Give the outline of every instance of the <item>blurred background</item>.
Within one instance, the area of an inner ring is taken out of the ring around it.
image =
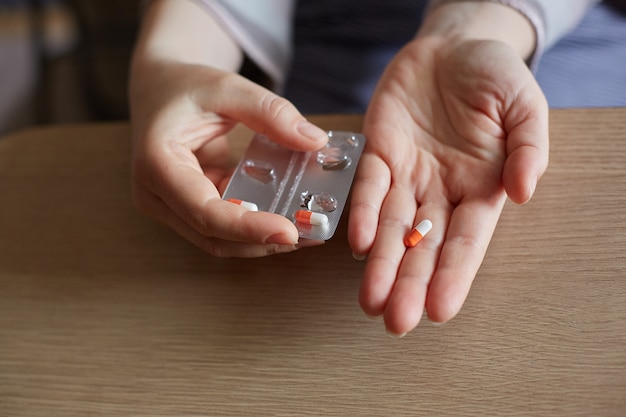
[[[138,29],[142,6],[146,0],[0,0],[0,135],[31,125],[128,119],[127,86],[129,60]],[[545,93],[551,107],[626,106],[626,0],[604,0],[587,15],[578,28],[564,38],[543,56],[536,76]]]
[[[138,28],[141,0],[0,0],[0,134],[35,124],[60,123],[100,120],[121,120],[129,118],[126,91],[129,59]]]

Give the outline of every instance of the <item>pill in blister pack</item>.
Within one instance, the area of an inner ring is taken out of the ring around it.
[[[243,157],[236,169],[223,195],[223,199],[233,201],[244,206],[254,207],[261,211],[265,211],[282,215],[293,221],[299,231],[300,237],[310,239],[329,240],[335,232],[345,205],[356,169],[365,144],[365,137],[361,134],[339,131],[328,131],[329,141],[322,149],[310,152],[298,152],[287,149],[273,142],[265,136],[258,134],[254,136]]]

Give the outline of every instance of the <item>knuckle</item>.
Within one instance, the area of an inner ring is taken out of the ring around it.
[[[144,214],[151,214],[153,204],[151,204],[154,200],[160,198],[151,190],[155,190],[155,183],[153,171],[148,163],[142,158],[133,158],[131,169],[131,185],[130,189],[131,197],[131,201],[134,207]]]
[[[479,239],[473,236],[463,234],[463,235],[459,234],[454,236],[449,237],[448,240],[452,243],[466,248],[470,248],[477,251],[482,253],[486,252],[487,248],[486,243]]]
[[[210,254],[215,257],[220,258],[226,258],[231,257],[224,249],[223,247],[219,245],[212,242],[211,243],[207,243],[205,246],[205,250]]]
[[[271,245],[266,246],[266,250],[265,255],[274,255],[283,253],[287,253],[292,251],[296,249],[294,245],[281,245],[273,244]]]
[[[143,196],[143,194],[140,190],[140,185],[133,181],[131,185],[131,201],[134,207],[139,210],[143,212],[145,211],[145,204]]]
[[[273,94],[269,94],[264,96],[262,100],[261,105],[263,112],[268,114],[274,122],[275,121],[283,117],[287,114],[292,110],[292,106],[290,102],[286,99],[282,97]]]
[[[202,213],[196,212],[191,211],[184,214],[184,221],[188,224],[195,230],[202,235],[210,240],[213,233],[212,226],[208,221],[206,217]]]
[[[222,242],[215,238],[209,237],[204,237],[198,242],[198,246],[204,251],[215,257],[222,258],[226,258],[231,256],[226,250]]]
[[[131,202],[134,208],[141,213],[145,215],[152,215],[150,200],[152,198],[157,198],[150,195],[152,194],[148,192],[142,184],[134,180],[131,185],[131,193],[130,191]]]

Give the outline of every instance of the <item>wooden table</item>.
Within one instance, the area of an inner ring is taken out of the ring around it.
[[[388,416],[625,416],[626,410],[626,109],[552,111],[552,164],[531,204],[521,207],[508,204],[465,307],[456,319],[438,328],[426,322],[404,339],[389,338],[381,322],[367,319],[358,308],[357,293],[364,265],[353,260],[345,238],[345,220],[334,239],[324,246],[257,260],[215,259],[201,252],[166,228],[136,212],[129,199],[129,129],[126,123],[55,127],[23,131],[0,140],[0,416],[180,416],[323,415]],[[316,118],[326,128],[359,130],[360,117]]]

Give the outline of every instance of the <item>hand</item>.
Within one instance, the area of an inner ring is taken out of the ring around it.
[[[239,121],[256,131],[267,135],[280,144],[295,150],[309,151],[321,148],[327,139],[326,133],[308,122],[289,102],[254,83],[234,73],[200,65],[177,62],[172,60],[151,60],[135,65],[131,92],[133,133],[132,173],[133,195],[136,205],[148,214],[165,223],[197,246],[216,256],[252,257],[295,250],[298,246],[298,231],[293,223],[280,215],[263,212],[250,212],[240,206],[221,200],[218,186],[225,187],[228,176],[228,145],[226,133]]]
[[[447,322],[460,310],[484,256],[507,195],[518,204],[530,200],[538,180],[548,165],[548,111],[544,96],[518,53],[505,44],[493,41],[463,40],[444,42],[439,38],[417,38],[400,52],[388,67],[378,86],[365,117],[364,130],[368,142],[358,170],[354,186],[349,224],[349,241],[356,256],[369,254],[360,292],[360,302],[365,313],[371,316],[383,315],[388,332],[399,336],[413,329],[419,322],[425,307],[430,319],[435,322]],[[415,224],[424,219],[431,219],[434,228],[415,248],[406,249],[402,239]]]

